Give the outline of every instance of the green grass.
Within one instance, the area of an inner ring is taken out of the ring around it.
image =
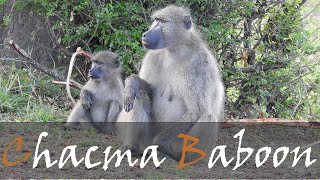
[[[14,121],[22,121],[45,122],[57,122],[64,121],[70,108],[70,105],[66,99],[64,88],[51,83],[52,78],[29,69],[17,69],[13,63],[12,66],[5,65],[1,67],[0,78],[0,114],[7,114],[11,116]]]

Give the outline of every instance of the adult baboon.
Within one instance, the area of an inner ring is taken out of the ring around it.
[[[75,106],[71,112],[66,125],[68,127],[72,127],[75,123],[80,122],[81,126],[84,128],[96,127],[103,132],[107,132],[112,129],[105,127],[107,122],[115,122],[118,115],[122,108],[122,103],[123,83],[121,75],[120,60],[119,56],[113,52],[107,51],[101,51],[94,55],[92,58],[93,63],[88,75],[90,78],[89,80],[81,90],[80,99]]]
[[[218,122],[223,119],[224,103],[224,89],[218,64],[216,60],[201,37],[193,24],[189,10],[182,7],[171,5],[152,14],[154,21],[149,30],[142,35],[142,42],[145,48],[149,49],[144,58],[143,63],[138,76],[132,75],[126,79],[124,93],[124,109],[120,114],[118,118],[118,122],[190,122],[188,123],[174,124],[170,127],[166,127],[160,130],[156,129],[152,129],[151,141],[155,144],[159,145],[159,150],[177,160],[181,155],[181,139],[177,138],[178,133],[184,132],[202,140],[202,147],[208,146],[212,147],[217,137],[217,127],[216,123],[212,123],[209,132],[208,125],[201,122]],[[141,151],[141,133],[148,137],[145,126],[128,132],[132,132],[124,139],[123,150],[130,149],[135,152]],[[139,98],[140,91],[145,91],[150,98]],[[150,101],[144,103],[139,101]],[[149,104],[151,107],[144,107]]]

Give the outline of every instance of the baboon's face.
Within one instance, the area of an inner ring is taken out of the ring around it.
[[[102,78],[106,78],[110,75],[117,69],[120,67],[120,60],[119,56],[113,53],[111,54],[99,54],[93,57],[92,60],[93,62],[90,70],[88,76],[92,79],[93,79],[97,80]]]
[[[165,46],[165,42],[164,35],[162,29],[166,22],[164,20],[160,19],[155,19],[151,26],[147,32],[143,33],[142,38],[142,44],[148,49],[161,49],[167,47]]]
[[[150,27],[149,30],[142,34],[142,43],[146,49],[161,49],[170,47],[175,46],[181,42],[183,42],[188,35],[192,25],[191,16],[186,14],[181,9],[177,9],[170,7],[171,8],[166,8],[156,12],[153,16],[154,21]]]

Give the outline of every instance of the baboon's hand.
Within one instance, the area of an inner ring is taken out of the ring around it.
[[[80,95],[82,107],[87,110],[91,108],[92,102],[92,95],[89,91],[85,90],[83,90]]]
[[[134,91],[130,90],[126,90],[124,94],[124,106],[123,104],[126,113],[127,112],[128,112],[132,110],[133,108],[134,101],[136,94]]]
[[[138,75],[132,74],[134,75],[130,75],[125,81],[125,87],[123,101],[124,99],[124,108],[126,112],[132,111],[134,102],[135,99],[139,100],[139,96],[138,95],[139,91],[143,90],[142,87],[147,86],[142,84],[147,84],[147,83],[140,79]]]

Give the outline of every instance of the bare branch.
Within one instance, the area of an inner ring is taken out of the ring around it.
[[[245,73],[251,73],[259,71],[265,71],[279,69],[285,68],[288,65],[284,64],[273,64],[275,65],[265,66],[261,65],[263,66],[254,67],[240,68],[237,70]]]
[[[68,96],[75,106],[76,102],[73,98],[71,94],[70,88],[70,84],[71,76],[73,68],[76,58],[77,55],[79,55],[87,57],[90,59],[91,59],[91,54],[90,54],[87,52],[86,52],[79,47],[78,47],[75,53],[74,52],[71,58],[69,67],[67,76],[66,83],[65,83]]]
[[[9,43],[10,47],[26,60],[26,64],[27,63],[31,65],[36,69],[41,71],[50,76],[61,81],[67,80],[65,79],[67,78],[63,75],[52,69],[50,69],[43,65],[39,63],[33,59],[31,57],[26,51],[21,48],[16,44],[15,44],[13,40],[11,40],[7,43]],[[69,80],[78,88],[81,88],[82,86],[81,84],[73,80]]]
[[[315,12],[320,5],[320,3],[317,3],[319,4],[315,4],[317,5],[310,11],[299,20],[301,21],[303,20]]]
[[[144,3],[140,0],[138,1],[140,2],[143,12],[144,18],[147,22],[148,18],[147,19],[148,16],[146,14],[143,4]]]
[[[19,58],[0,58],[0,61],[9,61],[22,62],[27,62],[23,59]]]
[[[290,120],[286,119],[270,118],[262,118],[258,119],[241,119],[237,121],[235,120],[226,120],[224,123],[223,121],[221,127],[224,128],[228,128],[237,126],[237,124],[242,123],[240,124],[248,127],[249,126],[270,125],[285,126],[294,127],[313,128],[320,128],[320,123],[318,122],[308,122],[300,120]]]
[[[65,87],[66,83],[67,82],[62,81],[52,81],[53,84],[64,85]],[[70,83],[70,87],[72,87],[76,89],[80,89],[78,90],[82,89],[80,88],[71,82]]]

